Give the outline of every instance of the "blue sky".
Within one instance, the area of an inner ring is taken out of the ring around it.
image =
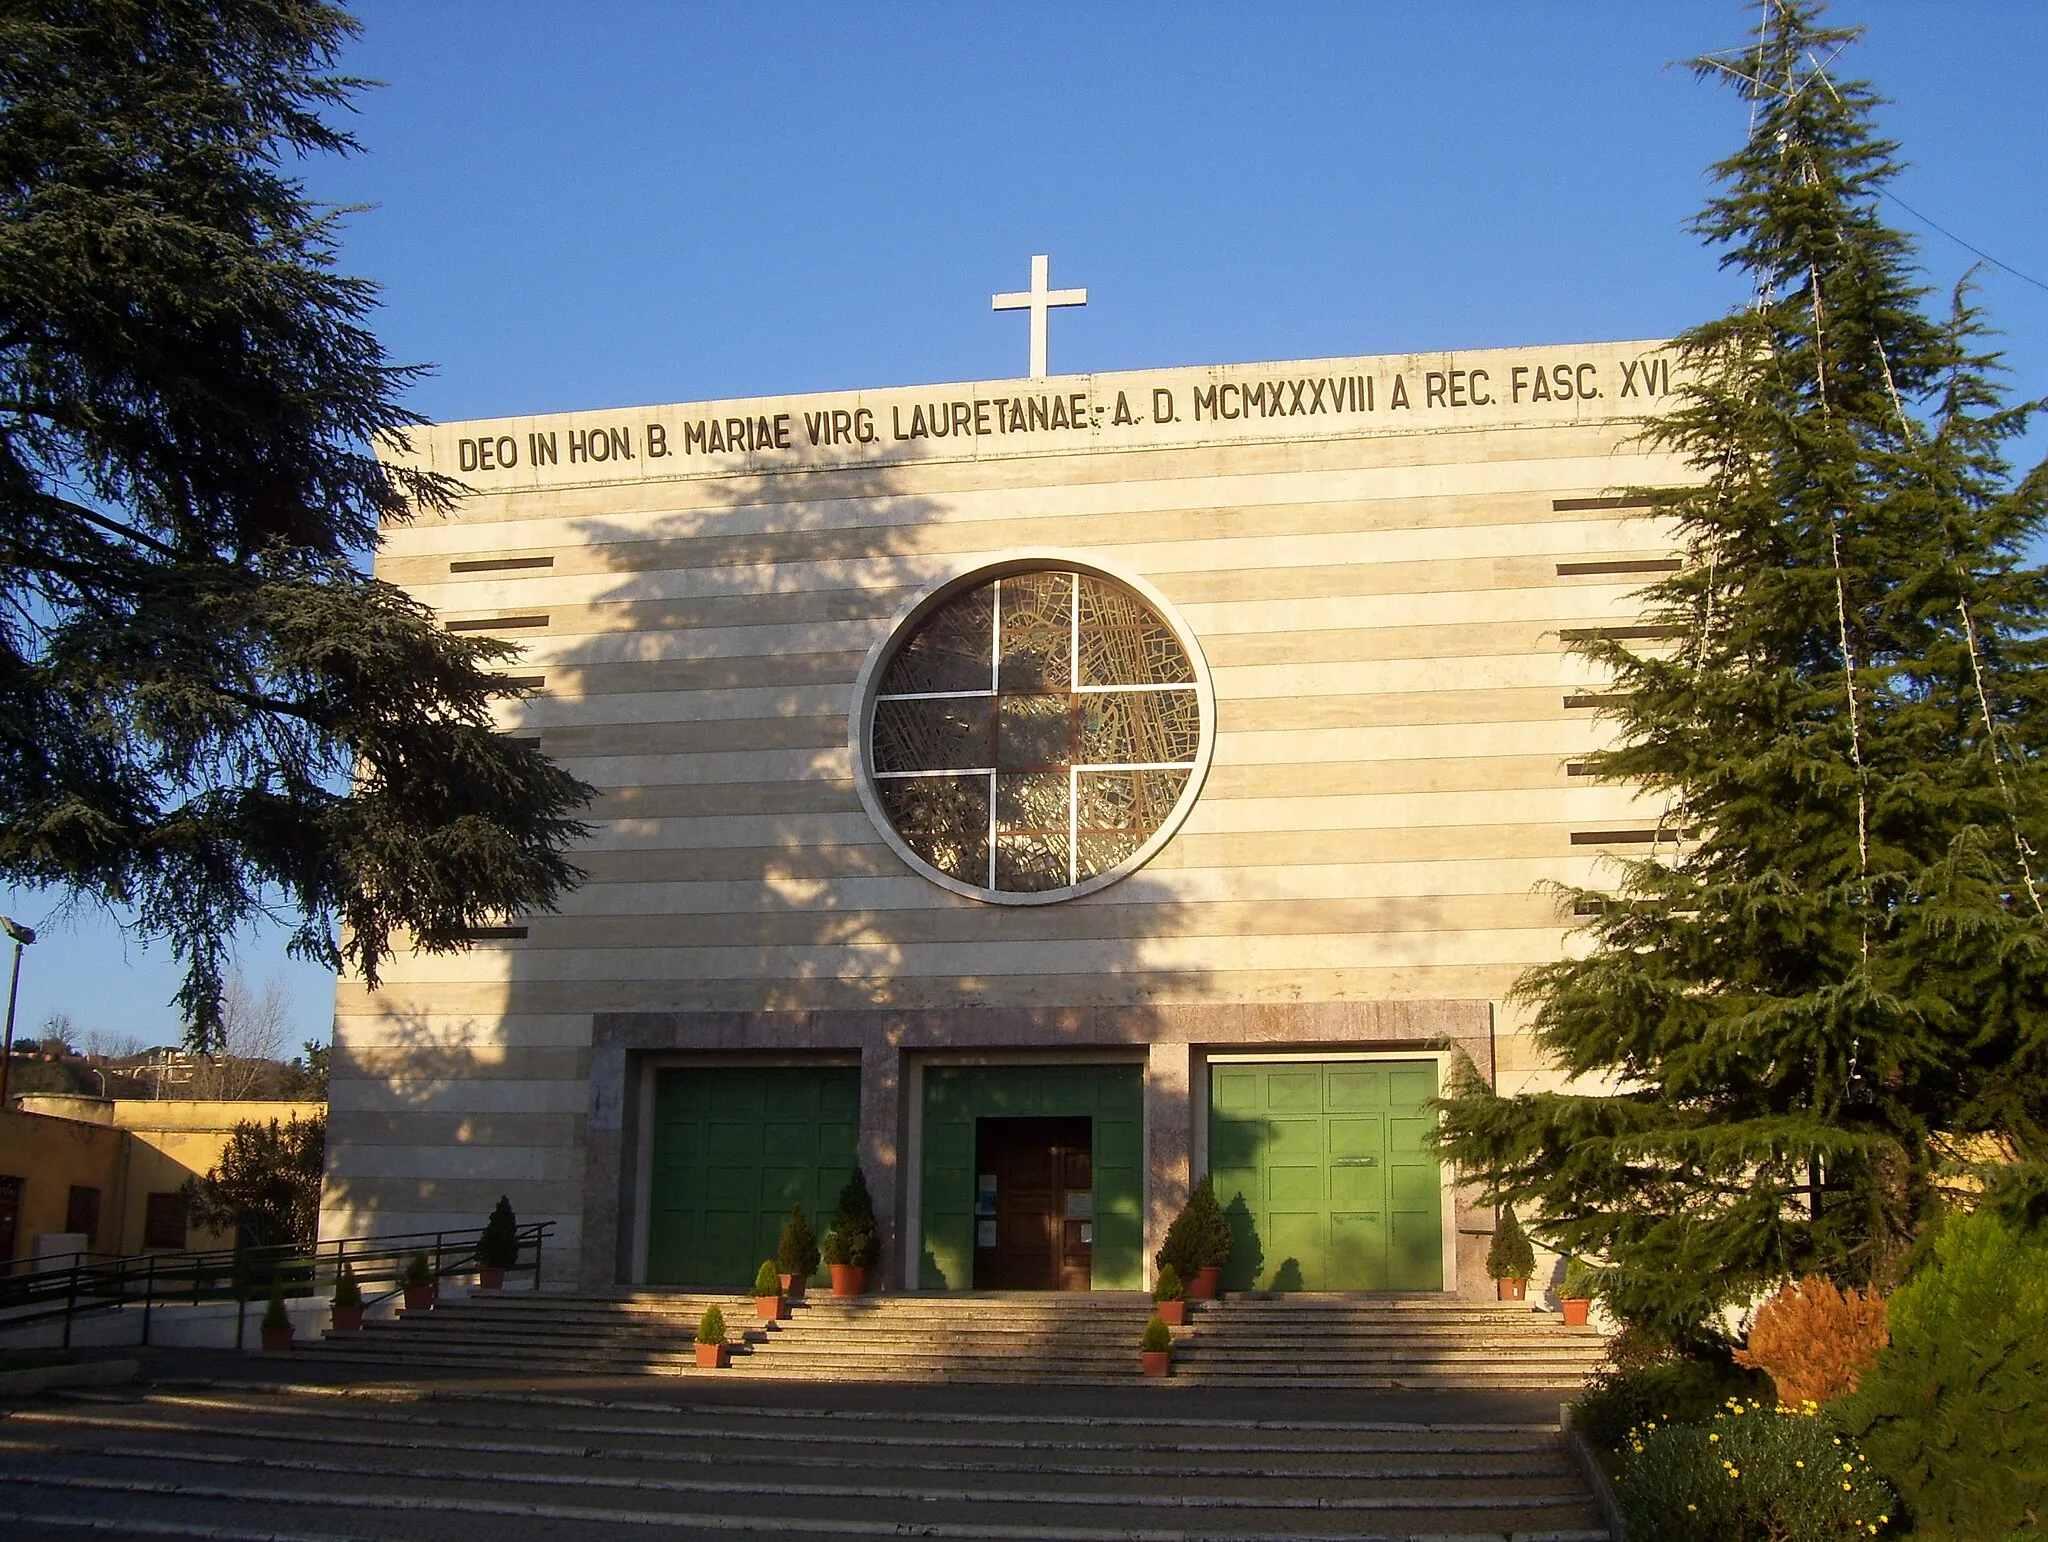
[[[363,156],[308,169],[317,195],[350,206],[344,266],[384,286],[379,328],[394,360],[435,366],[411,400],[434,419],[995,377],[1025,371],[1025,318],[989,311],[991,292],[1025,287],[1031,253],[1051,253],[1053,284],[1086,286],[1089,306],[1053,315],[1052,369],[1065,372],[1661,336],[1736,304],[1740,286],[1682,228],[1708,191],[1705,166],[1741,143],[1747,108],[1668,61],[1743,43],[1754,18],[1732,0],[1522,3],[826,5],[375,2],[345,67],[386,83],[358,100]],[[2048,226],[2038,148],[2048,141],[2048,9],[2031,0],[1846,0],[1833,15],[1869,33],[1838,65],[1894,99],[1882,122],[1912,165],[1895,190],[1922,217],[2048,283]],[[22,974],[21,1031],[62,1010],[81,1028],[174,1040],[173,969],[93,915],[56,919],[52,897],[0,891],[5,913],[47,929]],[[2005,338],[2016,394],[2048,396],[2048,291],[1987,267],[1980,296]],[[252,979],[287,978],[303,1037],[326,1035],[332,986],[323,971],[285,963],[274,938],[252,938],[242,953]],[[1945,289],[1978,259],[1896,205],[1893,220],[1920,234],[1930,282]]]

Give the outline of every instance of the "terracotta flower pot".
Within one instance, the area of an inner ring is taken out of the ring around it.
[[[770,1295],[754,1297],[758,1320],[764,1321],[774,1321],[786,1319],[790,1314],[783,1297],[779,1295]]]
[[[865,1291],[868,1271],[865,1266],[832,1264],[830,1268],[832,1284],[832,1292],[835,1297],[851,1297],[861,1295]]]
[[[1502,1301],[1521,1301],[1526,1299],[1527,1277],[1521,1278],[1502,1278],[1496,1280],[1498,1299]]]
[[[261,1333],[262,1349],[267,1352],[284,1352],[293,1349],[294,1330],[289,1326],[282,1328],[262,1328]]]
[[[1141,1364],[1142,1374],[1148,1377],[1164,1377],[1170,1374],[1171,1351],[1141,1351]]]
[[[479,1265],[477,1289],[485,1291],[497,1291],[502,1289],[506,1270],[502,1267]]]
[[[1586,1326],[1588,1322],[1591,1299],[1571,1298],[1561,1298],[1561,1306],[1564,1324],[1571,1326]]]
[[[807,1280],[803,1277],[784,1272],[779,1278],[784,1298],[790,1300],[802,1299],[805,1295]]]
[[[360,1331],[363,1324],[364,1308],[359,1305],[351,1307],[336,1306],[331,1308],[332,1327],[336,1330],[345,1332]]]
[[[1221,1266],[1207,1266],[1196,1270],[1193,1279],[1187,1283],[1187,1299],[1191,1301],[1212,1301],[1218,1299],[1222,1270]]]
[[[727,1368],[730,1363],[730,1346],[725,1344],[708,1344],[699,1342],[695,1344],[696,1364],[701,1368]]]
[[[437,1287],[431,1284],[424,1286],[406,1286],[403,1293],[404,1305],[407,1311],[421,1311],[430,1309],[436,1304],[437,1294]]]
[[[1185,1326],[1188,1319],[1188,1303],[1184,1300],[1161,1300],[1154,1303],[1154,1312],[1169,1326]]]

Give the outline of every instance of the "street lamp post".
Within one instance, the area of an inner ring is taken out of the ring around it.
[[[8,1097],[8,1085],[11,1066],[17,996],[23,949],[37,940],[34,930],[0,915],[0,928],[15,943],[5,1025],[4,1049],[0,1049],[0,1110],[11,1107]]]

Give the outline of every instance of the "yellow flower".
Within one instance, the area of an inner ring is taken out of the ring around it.
[[[1842,1464],[1842,1470],[1846,1472],[1852,1472],[1853,1468],[1852,1464],[1846,1462]]]
[[[1795,1460],[1795,1467],[1803,1469],[1804,1465],[1803,1460]]]
[[[1689,1503],[1687,1506],[1688,1511],[1696,1511],[1696,1505]]]
[[[1843,1490],[1846,1492],[1852,1491],[1852,1485],[1845,1481],[1842,1485]]]
[[[1718,1442],[1718,1434],[1710,1433],[1709,1438],[1710,1442]]]

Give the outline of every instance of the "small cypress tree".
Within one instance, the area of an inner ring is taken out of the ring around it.
[[[880,1250],[879,1235],[870,1192],[861,1168],[856,1166],[838,1198],[832,1228],[844,1253],[846,1263],[859,1267],[872,1267],[878,1258]]]
[[[1545,1241],[1609,1260],[1601,1292],[1619,1318],[1684,1342],[1717,1337],[1718,1310],[1805,1275],[1885,1286],[1936,1209],[1933,1174],[1941,1140],[1993,1131],[2025,1158],[2048,1153],[2048,938],[2038,857],[2048,830],[2042,775],[2048,574],[2025,559],[2048,519],[2048,469],[2015,478],[2002,453],[2032,409],[2006,406],[1966,289],[1940,318],[1926,313],[1908,239],[1882,221],[1880,196],[1901,165],[1871,124],[1878,100],[1868,86],[1824,73],[1857,34],[1823,26],[1811,0],[1769,0],[1756,46],[1695,64],[1748,99],[1754,128],[1694,228],[1750,283],[1755,301],[1678,339],[1675,410],[1645,425],[1646,441],[1692,467],[1693,485],[1652,490],[1684,556],[1682,570],[1644,590],[1646,617],[1674,640],[1649,651],[1601,637],[1571,645],[1611,677],[1603,712],[1618,728],[1616,747],[1586,757],[1596,778],[1637,786],[1664,805],[1671,846],[1623,867],[1616,893],[1567,890],[1590,921],[1591,946],[1523,978],[1539,1042],[1572,1088],[1502,1099],[1467,1071],[1444,1101],[1441,1148],[1496,1201],[1538,1205]]]
[[[508,1270],[516,1264],[519,1251],[516,1218],[507,1196],[501,1196],[480,1234],[476,1255],[479,1265]]]
[[[1171,1267],[1182,1280],[1190,1279],[1204,1267],[1222,1267],[1228,1263],[1232,1242],[1228,1221],[1216,1199],[1212,1178],[1205,1173],[1194,1185],[1182,1210],[1171,1223],[1154,1260],[1156,1269],[1161,1272]]]
[[[1149,1353],[1170,1352],[1172,1345],[1171,1330],[1161,1317],[1154,1315],[1149,1321],[1142,1335],[1141,1344],[1142,1350]]]
[[[292,1325],[285,1305],[283,1280],[274,1277],[270,1286],[268,1302],[261,1324],[262,1329],[268,1332],[289,1330]]]
[[[363,1299],[351,1265],[344,1259],[338,1273],[332,1298],[332,1306],[343,1310],[359,1308],[363,1305]]]
[[[801,1204],[797,1202],[783,1224],[778,1243],[778,1260],[780,1271],[791,1275],[793,1283],[805,1281],[817,1273],[821,1261],[818,1242]]]
[[[1486,1263],[1488,1276],[1496,1280],[1526,1280],[1533,1274],[1535,1265],[1533,1248],[1516,1215],[1512,1205],[1502,1207],[1489,1247]]]
[[[775,1260],[764,1260],[757,1270],[753,1284],[753,1293],[756,1297],[779,1296],[781,1292],[780,1277]]]
[[[706,1307],[700,1318],[694,1342],[707,1345],[723,1345],[726,1341],[726,1326],[722,1311],[717,1305]]]

